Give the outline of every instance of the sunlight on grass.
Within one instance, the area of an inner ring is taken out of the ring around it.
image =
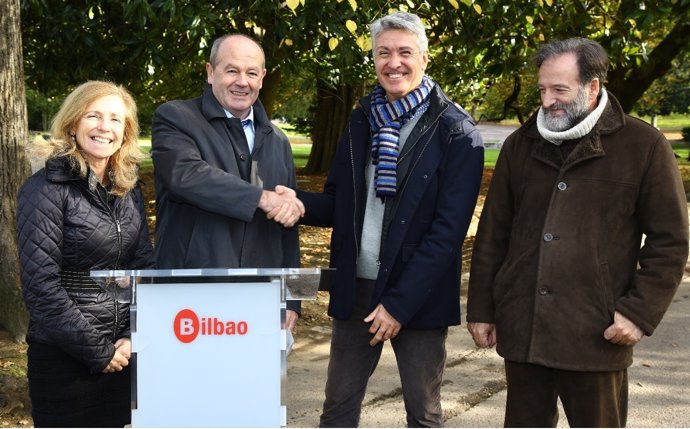
[[[296,168],[303,168],[307,163],[310,153],[312,145],[308,144],[301,143],[299,144],[292,144],[291,146],[293,154],[293,157]]]
[[[295,132],[294,127],[289,124],[283,123],[273,123],[277,126],[289,137],[291,144],[295,166],[299,169],[304,167],[307,163],[312,146],[308,136]],[[684,127],[690,126],[690,115],[683,115],[675,114],[658,118],[658,126],[663,130],[679,130]],[[485,149],[485,167],[494,167],[500,151],[499,149]],[[690,148],[686,143],[674,143],[672,148],[680,159],[688,159]],[[139,140],[142,149],[146,154],[150,154],[151,144],[151,139],[147,136],[142,136]],[[152,163],[149,156],[141,162],[142,169],[152,168]],[[650,117],[642,117],[643,120],[650,121]]]
[[[672,145],[673,151],[679,158],[683,160],[687,160],[690,153],[690,147],[688,144],[684,143],[673,143]]]
[[[308,143],[297,143],[291,145],[296,168],[303,168],[306,164],[308,160],[312,145]],[[149,169],[153,168],[150,156],[151,147],[150,138],[139,138],[139,143],[142,150],[147,156],[140,164],[141,169]]]
[[[484,166],[487,167],[495,167],[496,161],[498,157],[500,150],[501,149],[485,149],[484,154]]]
[[[690,115],[686,114],[673,114],[666,116],[659,116],[657,122],[657,126],[662,130],[680,130],[686,127],[690,127]],[[633,114],[633,116],[638,117],[648,123],[651,123],[651,117],[647,116],[639,116]]]
[[[296,131],[294,126],[290,124],[281,122],[272,121],[272,123],[282,130],[288,137],[292,139],[294,137],[305,139],[309,139],[309,136],[299,133]]]

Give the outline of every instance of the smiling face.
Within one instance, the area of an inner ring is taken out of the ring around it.
[[[87,106],[84,113],[71,131],[75,138],[78,145],[81,149],[88,164],[96,172],[103,171],[111,156],[122,146],[124,134],[126,113],[126,107],[121,97],[114,95],[108,95],[95,100]]]
[[[256,43],[245,37],[239,36],[232,36],[224,40],[220,45],[217,56],[217,64],[213,65],[208,62],[206,66],[208,83],[212,86],[212,92],[222,107],[240,119],[246,118],[252,106],[258,97],[266,71],[263,66],[264,62],[264,56],[262,51]]]
[[[599,90],[599,80],[595,78],[583,86],[580,80],[576,54],[568,53],[551,58],[543,62],[538,72],[538,82],[544,114],[545,124],[550,131],[563,131],[571,128],[579,123],[596,107]]]
[[[409,31],[397,29],[392,29],[382,32],[375,41],[374,55],[375,67],[378,80],[386,92],[389,101],[402,98],[420,85],[428,62],[428,52],[420,52],[416,35]]]

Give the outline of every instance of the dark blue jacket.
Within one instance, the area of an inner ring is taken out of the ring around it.
[[[397,197],[387,199],[383,225],[379,272],[371,305],[372,310],[379,303],[405,327],[420,329],[440,328],[460,324],[460,281],[461,247],[473,214],[483,171],[483,142],[470,116],[452,101],[436,86],[431,94],[429,107],[416,124],[405,145],[398,169],[399,184]],[[333,227],[330,264],[336,271],[330,292],[329,315],[340,320],[348,319],[354,307],[356,267],[367,195],[365,177],[366,165],[370,162],[371,132],[367,115],[370,110],[368,97],[363,97],[351,116],[340,142],[323,193],[298,192],[306,207],[305,224]]]

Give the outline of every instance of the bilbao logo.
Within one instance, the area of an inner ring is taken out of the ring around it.
[[[174,320],[173,327],[175,335],[180,342],[185,343],[190,343],[196,339],[199,335],[206,336],[211,336],[246,335],[248,331],[248,323],[245,321],[224,321],[216,317],[199,317],[192,309],[183,309],[177,313]]]

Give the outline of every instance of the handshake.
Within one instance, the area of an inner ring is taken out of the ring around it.
[[[300,218],[304,216],[305,212],[304,204],[297,198],[294,190],[285,186],[277,185],[274,191],[264,190],[261,195],[258,206],[262,210],[266,213],[268,219],[272,219],[285,227],[289,228],[295,225]]]

